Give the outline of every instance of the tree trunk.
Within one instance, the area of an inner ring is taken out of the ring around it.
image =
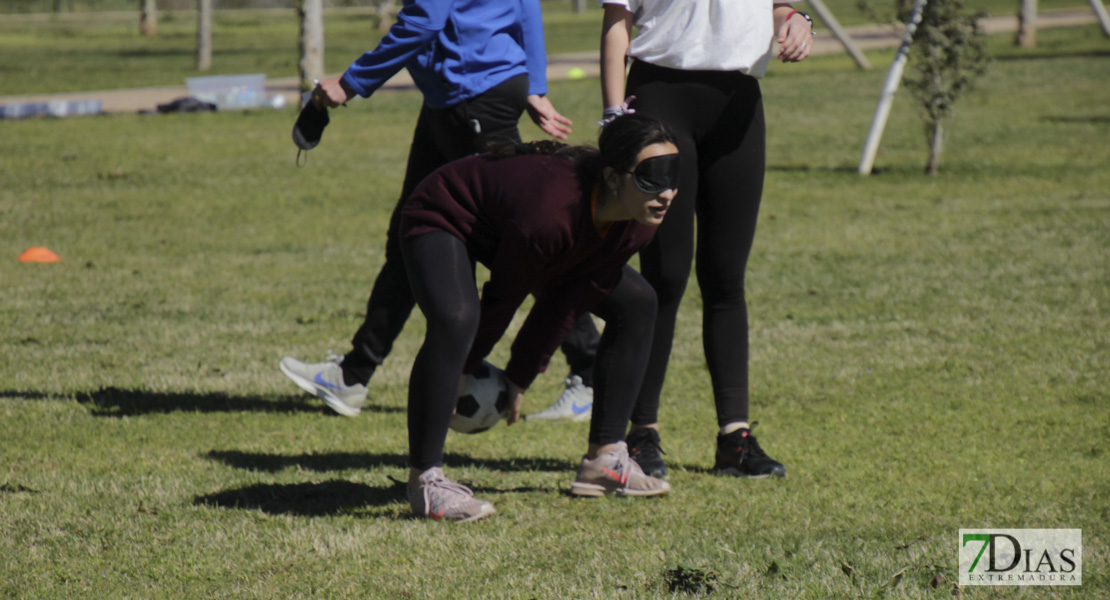
[[[375,0],[376,10],[378,18],[378,22],[377,29],[382,32],[386,32],[391,28],[394,21],[393,10],[393,0]]]
[[[141,34],[146,37],[153,37],[157,35],[158,19],[156,0],[141,0],[141,7],[140,30]]]
[[[930,155],[926,170],[926,174],[931,175],[935,175],[938,171],[943,142],[943,130],[941,121],[937,120],[932,127],[930,147]]]
[[[315,81],[324,77],[324,37],[322,11],[322,0],[300,0],[300,5],[298,10],[300,17],[300,27],[299,50],[300,54],[299,69],[302,91],[307,91],[315,86]]]
[[[212,42],[213,0],[197,0],[197,37],[196,70],[205,72],[211,68],[212,58]]]
[[[1018,17],[1019,23],[1015,38],[1015,44],[1024,48],[1032,48],[1036,46],[1037,21],[1037,0],[1020,0],[1020,7]]]

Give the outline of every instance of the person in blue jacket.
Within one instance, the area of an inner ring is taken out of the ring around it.
[[[566,140],[572,122],[558,112],[547,98],[546,59],[542,19],[538,0],[405,0],[396,22],[374,50],[361,55],[341,76],[318,81],[310,99],[318,107],[334,108],[356,96],[369,97],[401,69],[407,69],[425,98],[414,132],[401,194],[388,229],[385,261],[369,297],[365,319],[352,341],[352,348],[341,359],[309,364],[289,356],[280,362],[281,371],[303,389],[322,398],[333,411],[346,416],[357,416],[366,400],[368,382],[378,365],[384,361],[415,305],[401,255],[398,233],[401,207],[416,187],[429,173],[451,161],[484,151],[494,142],[521,142],[517,122],[525,110],[544,133]],[[563,392],[581,399],[586,391],[592,404],[592,371],[599,335],[588,315],[584,315],[563,347],[576,383]]]

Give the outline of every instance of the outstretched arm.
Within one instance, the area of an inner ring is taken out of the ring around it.
[[[528,95],[528,103],[527,110],[530,117],[536,125],[540,127],[545,133],[561,140],[566,140],[571,132],[572,121],[559,113],[545,95]]]
[[[531,120],[546,133],[558,139],[565,140],[571,132],[572,121],[559,113],[547,97],[546,52],[541,10],[538,0],[526,0],[523,4],[523,18],[522,22],[523,38],[529,82],[529,90],[527,111]]]
[[[368,97],[405,66],[409,61],[426,47],[446,27],[452,3],[439,0],[411,0],[404,3],[396,21],[374,50],[364,54],[354,61],[342,76],[343,84],[348,90],[362,97]],[[335,96],[329,91],[328,97],[335,100]]]

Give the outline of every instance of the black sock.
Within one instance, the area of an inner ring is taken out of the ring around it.
[[[341,365],[341,369],[343,374],[344,384],[349,386],[357,384],[367,385],[369,381],[376,369],[376,365],[365,358],[360,354],[355,352],[346,355]]]
[[[590,368],[583,371],[579,373],[573,373],[581,378],[584,386],[592,388],[594,386],[593,377],[593,370],[592,365]]]

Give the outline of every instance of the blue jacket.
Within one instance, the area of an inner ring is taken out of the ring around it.
[[[547,93],[545,44],[539,0],[405,0],[396,22],[375,50],[364,54],[352,64],[342,78],[359,96],[368,97],[402,68],[407,68],[418,88],[423,92],[426,106],[435,109],[446,108],[477,96],[516,75],[528,74],[530,95]]]

